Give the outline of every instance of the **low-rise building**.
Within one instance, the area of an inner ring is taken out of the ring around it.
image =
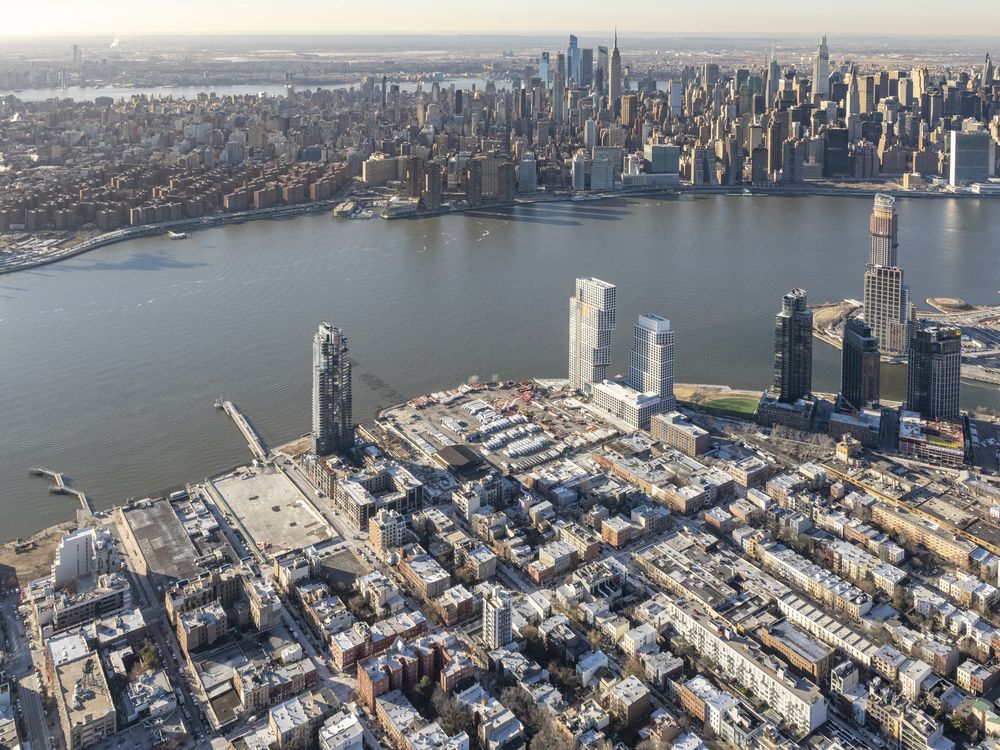
[[[677,411],[673,411],[666,414],[655,414],[650,419],[650,433],[654,439],[679,450],[686,455],[695,457],[706,452],[710,446],[710,437],[708,432]]]
[[[67,750],[81,750],[96,744],[112,736],[117,730],[117,714],[99,657],[96,652],[89,652],[84,655],[55,667],[55,701]]]

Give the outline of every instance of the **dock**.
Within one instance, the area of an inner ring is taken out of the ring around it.
[[[270,455],[270,451],[264,440],[250,422],[248,418],[242,414],[233,402],[227,399],[220,399],[215,402],[216,408],[222,409],[232,419],[243,435],[253,455],[262,463],[267,461]]]
[[[70,487],[66,483],[63,473],[49,469],[36,467],[29,470],[30,475],[49,478],[54,485],[49,489],[52,494],[67,495],[75,496],[81,505],[81,508],[86,514],[93,515],[94,509],[90,500],[84,492]]]

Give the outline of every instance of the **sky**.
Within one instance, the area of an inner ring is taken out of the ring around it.
[[[963,0],[954,6],[923,0],[850,0],[788,3],[771,0],[675,0],[633,1],[622,6],[608,0],[542,0],[405,0],[292,0],[286,4],[269,0],[3,0],[3,27],[0,36],[193,34],[368,33],[576,33],[600,32],[617,25],[622,34],[633,36],[678,33],[748,32],[761,33],[869,33],[881,31],[892,36],[930,34],[1000,36],[1000,12],[997,0]]]

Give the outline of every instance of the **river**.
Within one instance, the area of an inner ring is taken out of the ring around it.
[[[196,231],[183,243],[155,237],[120,243],[52,265],[0,277],[0,506],[7,518],[0,536],[12,539],[73,515],[71,500],[48,495],[46,482],[26,475],[32,465],[58,469],[103,507],[203,477],[250,458],[235,426],[211,405],[221,395],[234,399],[273,444],[309,430],[312,336],[318,322],[328,319],[346,330],[355,364],[355,416],[365,420],[379,407],[460,383],[470,377],[565,377],[569,299],[576,275],[596,275],[619,285],[615,364],[624,372],[635,318],[640,312],[658,312],[674,321],[677,380],[762,389],[771,378],[773,318],[785,290],[801,285],[813,303],[860,297],[868,246],[869,198],[684,196],[536,205],[416,220],[336,221],[324,214]],[[935,294],[995,305],[1000,282],[996,228],[1000,223],[1000,201],[900,200],[900,259],[917,302]],[[839,380],[839,352],[816,341],[814,388],[835,391]],[[963,384],[963,404],[1000,408],[1000,391]],[[905,368],[884,368],[885,396],[901,398],[905,384]]]

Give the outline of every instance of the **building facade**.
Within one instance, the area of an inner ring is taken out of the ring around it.
[[[898,228],[898,219],[894,206],[895,199],[890,195],[878,194],[875,198],[874,206],[870,221],[870,255],[864,278],[864,317],[874,336],[878,339],[880,350],[884,355],[897,356],[905,353],[908,345],[908,322],[911,316],[908,288],[904,284],[903,270],[897,266]]]
[[[489,651],[508,645],[513,640],[512,631],[512,600],[509,593],[500,587],[494,586],[483,598],[483,639]]]
[[[639,392],[655,394],[660,400],[661,413],[672,411],[676,405],[673,391],[674,373],[673,361],[674,343],[674,333],[671,328],[670,321],[655,314],[642,314],[635,325],[634,345],[630,358],[628,381],[630,386]]]
[[[571,387],[575,390],[583,390],[589,383],[604,381],[610,364],[612,338],[616,321],[616,286],[595,278],[577,278],[576,291],[570,302],[569,361],[569,378]]]
[[[313,450],[318,455],[326,455],[351,448],[354,442],[352,413],[351,368],[348,352],[346,338],[340,329],[325,322],[320,325],[314,338],[313,349]]]
[[[910,344],[907,384],[907,408],[920,413],[926,419],[956,419],[959,415],[959,401],[961,370],[961,332],[959,328],[941,327],[925,327],[914,331]]]
[[[868,405],[878,404],[880,388],[880,357],[878,340],[872,333],[871,327],[861,320],[854,318],[846,321],[844,326],[842,360],[841,395],[856,411]]]
[[[781,309],[775,319],[774,370],[772,389],[782,403],[792,403],[811,394],[812,368],[812,340],[813,316],[807,305],[806,291],[794,288],[783,297]]]

